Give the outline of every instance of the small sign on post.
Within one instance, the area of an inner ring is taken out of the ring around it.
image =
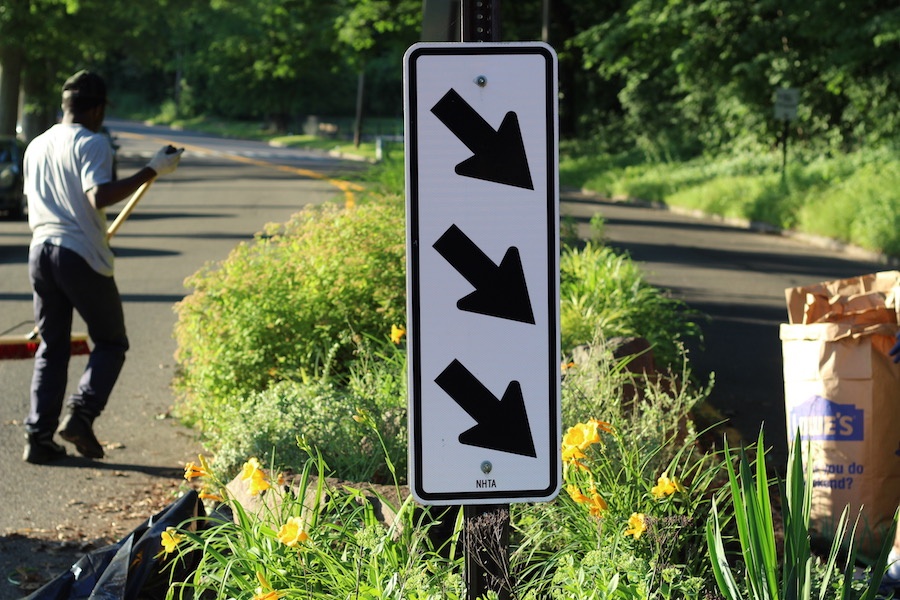
[[[795,88],[780,88],[776,90],[774,110],[776,120],[787,121],[792,121],[796,120],[799,101],[799,89]]]
[[[775,95],[774,114],[776,120],[780,120],[783,124],[782,139],[782,147],[783,151],[782,164],[782,178],[786,178],[786,170],[787,154],[789,131],[790,129],[789,122],[796,120],[800,93],[798,88],[777,88]]]

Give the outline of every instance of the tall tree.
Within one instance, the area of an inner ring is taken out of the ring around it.
[[[371,61],[380,55],[391,54],[395,55],[399,66],[401,56],[406,47],[416,41],[421,24],[421,2],[417,0],[344,0],[341,12],[334,22],[340,49],[344,52],[346,62],[357,72],[357,88],[354,133],[354,143],[358,146],[361,142],[366,68]]]

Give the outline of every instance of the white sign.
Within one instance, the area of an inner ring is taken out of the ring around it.
[[[557,93],[557,58],[551,47],[540,43],[435,43],[411,46],[404,58],[407,207],[407,241],[410,425],[410,488],[415,498],[423,504],[500,504],[553,499],[561,482],[559,384],[559,256]]]
[[[776,90],[775,103],[775,116],[776,120],[792,121],[797,118],[797,112],[799,101],[799,89],[795,88],[780,88]]]

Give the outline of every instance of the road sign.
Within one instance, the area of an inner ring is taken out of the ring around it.
[[[410,429],[410,486],[415,499],[426,504],[500,504],[553,499],[560,487],[559,336],[559,220],[558,209],[557,58],[551,47],[540,43],[460,43],[452,44],[417,44],[408,50],[404,59],[406,156]]]
[[[774,110],[776,120],[792,121],[796,120],[799,101],[799,89],[795,88],[778,88],[776,92]]]

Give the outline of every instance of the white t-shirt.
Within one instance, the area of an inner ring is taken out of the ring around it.
[[[112,276],[114,259],[106,236],[107,224],[105,209],[94,209],[85,192],[96,186],[110,182],[112,178],[113,152],[107,139],[79,124],[56,124],[31,142],[25,151],[24,162],[25,193],[28,199],[29,225],[33,233],[32,247],[48,242],[76,252],[100,275]]]

